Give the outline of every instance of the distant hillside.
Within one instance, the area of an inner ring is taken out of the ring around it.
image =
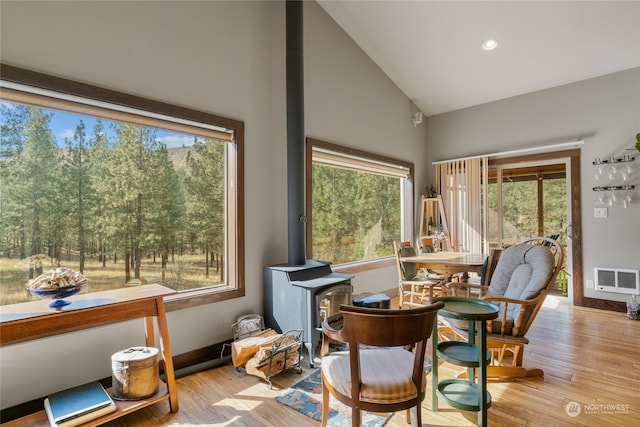
[[[178,171],[188,172],[189,168],[187,164],[187,158],[191,150],[191,156],[195,155],[195,150],[191,147],[176,147],[174,148],[169,148],[167,149],[169,157],[173,164],[175,170]]]

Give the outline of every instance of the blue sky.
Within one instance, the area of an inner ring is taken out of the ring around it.
[[[93,127],[97,120],[92,117],[79,115],[45,109],[45,111],[51,114],[50,127],[59,147],[65,147],[65,138],[72,140],[77,126],[81,119],[85,122],[86,139],[90,139],[93,135]],[[184,145],[190,147],[193,143],[193,136],[174,132],[169,132],[158,129],[155,136],[169,148],[180,147]],[[106,120],[102,120],[104,129],[112,142],[116,137],[110,127],[112,121]],[[1,102],[5,106],[11,106],[11,103]]]
[[[50,123],[50,127],[52,132],[56,138],[58,146],[65,146],[65,138],[72,140],[74,134],[78,123],[82,119],[85,124],[85,130],[87,139],[91,138],[93,134],[93,127],[96,122],[94,118],[87,116],[82,116],[56,111],[46,110],[53,113]],[[157,129],[156,136],[161,141],[169,148],[181,147],[182,145],[189,146],[193,144],[193,136]],[[112,142],[115,138],[115,135],[111,129],[110,124],[114,122],[107,120],[102,120],[104,129]]]

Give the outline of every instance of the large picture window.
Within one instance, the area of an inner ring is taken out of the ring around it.
[[[242,209],[241,186],[243,123],[204,113],[78,84],[69,85],[69,81],[32,73],[3,65],[0,124],[2,128],[0,143],[0,294],[2,305],[34,299],[24,288],[27,282],[46,270],[62,266],[78,271],[90,280],[85,293],[127,286],[142,286],[147,283],[159,283],[179,291],[175,305],[203,303],[243,295],[241,228]],[[95,93],[108,95],[95,100]],[[79,89],[70,94],[69,87]]]
[[[412,182],[413,164],[308,138],[307,147],[309,172],[307,191],[308,203],[310,198],[311,206],[307,210],[310,220],[310,246],[307,251],[313,258],[339,265],[369,261],[394,256],[393,242],[412,236],[413,189]]]

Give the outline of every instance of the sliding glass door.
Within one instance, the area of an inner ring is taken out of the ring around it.
[[[526,238],[536,236],[548,236],[557,239],[565,250],[565,267],[558,277],[557,290],[563,295],[568,296],[571,288],[570,277],[566,272],[570,271],[571,259],[571,252],[568,226],[571,222],[570,205],[568,201],[570,189],[567,171],[569,162],[556,159],[550,163],[527,164],[498,164],[489,166],[487,193],[487,241],[489,249],[504,248],[516,244]]]

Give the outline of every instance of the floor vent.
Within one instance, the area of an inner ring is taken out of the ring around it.
[[[595,267],[595,288],[599,291],[611,292],[627,294],[640,294],[640,287],[639,270],[627,269],[611,268]]]

